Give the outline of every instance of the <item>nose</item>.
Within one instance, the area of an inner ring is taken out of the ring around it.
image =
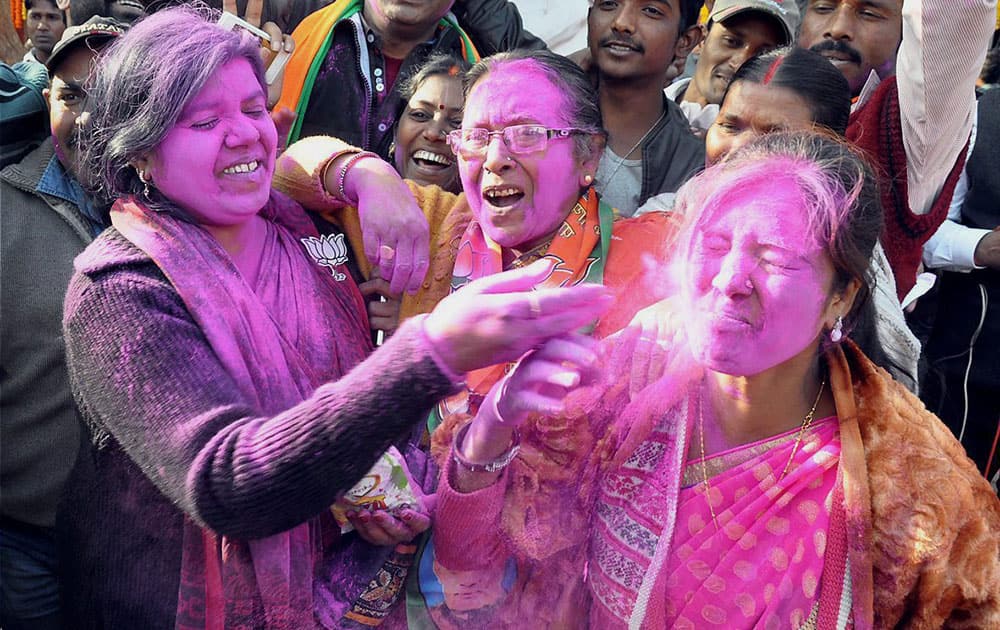
[[[744,295],[749,295],[752,291],[752,286],[750,275],[755,266],[750,257],[734,248],[724,257],[717,273],[712,280],[712,286],[723,294],[729,297]]]
[[[729,64],[734,71],[740,68],[746,60],[753,56],[757,52],[749,45],[745,45],[735,52],[729,59]]]
[[[730,137],[728,148],[725,155],[731,154],[758,137],[759,134],[750,129],[746,129],[736,135]]]
[[[230,124],[226,132],[224,140],[226,146],[232,148],[244,146],[260,140],[260,133],[253,121],[246,116],[241,114],[234,120]]]
[[[498,134],[490,137],[486,149],[486,153],[484,157],[483,167],[488,171],[494,173],[498,173],[513,167],[513,162],[510,156],[510,152],[501,135]]]
[[[423,137],[427,140],[433,142],[445,142],[446,140],[449,129],[443,119],[434,118],[425,125],[421,132]]]
[[[630,34],[635,32],[635,17],[632,10],[627,6],[620,6],[615,15],[611,25],[612,30],[617,32]]]
[[[824,37],[836,40],[845,40],[849,41],[853,40],[854,21],[851,12],[851,8],[842,2],[836,8],[833,13],[828,16]]]

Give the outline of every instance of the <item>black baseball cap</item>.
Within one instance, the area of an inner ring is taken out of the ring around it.
[[[59,65],[70,52],[80,45],[85,44],[94,51],[99,50],[108,43],[128,30],[129,24],[110,17],[94,16],[83,23],[66,28],[60,40],[55,45],[46,63],[48,69],[50,73]]]

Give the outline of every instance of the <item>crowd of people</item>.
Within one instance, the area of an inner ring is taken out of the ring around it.
[[[221,0],[19,0],[11,5],[26,48],[0,67],[0,349],[0,628],[19,629],[592,628],[1000,628],[1000,253],[1000,94],[997,73],[1000,27],[995,0],[591,0],[587,3],[495,0]]]

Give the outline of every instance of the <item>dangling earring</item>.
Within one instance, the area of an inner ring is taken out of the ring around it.
[[[391,165],[395,165],[395,154],[396,146],[395,141],[392,141],[389,147],[388,154],[388,161]]]
[[[140,169],[136,169],[137,174],[140,180],[144,184],[143,191],[143,196],[147,199],[151,199],[151,193],[150,184],[152,180],[146,175],[144,171]]]
[[[839,315],[829,335],[830,339],[832,343],[838,343],[842,340],[843,336],[843,317]]]

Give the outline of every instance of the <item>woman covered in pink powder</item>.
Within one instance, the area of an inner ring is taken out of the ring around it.
[[[883,218],[875,180],[862,158],[832,135],[776,133],[757,139],[693,180],[677,196],[684,223],[677,236],[675,264],[663,274],[674,287],[673,296],[640,314],[636,324],[602,342],[603,372],[592,386],[576,389],[592,368],[552,343],[530,354],[494,386],[472,421],[459,425],[446,421],[434,436],[442,468],[434,533],[435,561],[448,573],[502,577],[514,559],[517,572],[501,603],[489,598],[492,619],[484,627],[698,628],[997,627],[1000,622],[1000,502],[945,426],[851,340],[852,331],[872,326],[868,269]],[[658,343],[666,353],[649,352]]]
[[[106,53],[88,84],[90,118],[80,139],[94,185],[116,202],[111,212],[112,226],[80,256],[66,299],[64,327],[70,378],[90,438],[69,481],[60,521],[67,616],[76,628],[267,628],[288,629],[369,627],[400,620],[397,603],[409,561],[404,544],[429,526],[429,506],[417,491],[412,505],[347,515],[358,533],[342,534],[329,507],[367,472],[390,445],[398,445],[410,467],[407,482],[421,482],[419,450],[408,436],[440,398],[455,392],[464,372],[515,358],[552,337],[573,339],[577,329],[600,315],[610,301],[597,286],[527,291],[550,271],[545,263],[471,283],[428,314],[405,322],[386,345],[372,355],[364,303],[346,268],[346,245],[332,236],[320,240],[301,207],[271,189],[278,135],[268,113],[259,42],[251,34],[222,29],[191,8],[160,11],[136,25]],[[392,285],[415,288],[427,266],[427,227],[411,199],[374,199],[395,204],[396,212],[370,231],[373,261]],[[398,178],[389,164],[346,156],[329,167],[377,190],[382,177]],[[356,197],[350,184],[340,191],[349,201]]]

